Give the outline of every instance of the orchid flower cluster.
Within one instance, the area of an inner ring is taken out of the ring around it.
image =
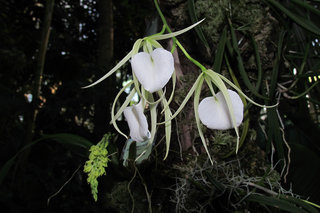
[[[84,88],[86,88],[96,85],[114,73],[123,65],[131,59],[131,63],[133,80],[122,88],[115,98],[112,108],[111,117],[111,122],[119,133],[128,139],[124,149],[126,153],[123,153],[125,166],[128,154],[129,145],[132,141],[136,141],[137,151],[136,162],[140,162],[148,157],[151,151],[152,146],[155,137],[157,125],[165,124],[166,147],[165,160],[169,152],[171,133],[171,122],[182,110],[193,94],[194,96],[194,110],[197,126],[201,140],[211,162],[212,162],[201,127],[201,123],[211,129],[224,130],[234,128],[238,139],[236,149],[238,152],[239,144],[239,134],[238,127],[242,123],[244,106],[242,101],[238,93],[256,105],[256,103],[250,99],[236,86],[230,81],[222,75],[204,67],[198,62],[190,57],[186,51],[177,40],[176,36],[183,34],[201,23],[202,20],[182,30],[173,33],[168,29],[168,25],[164,22],[164,26],[161,32],[157,34],[137,40],[134,44],[132,49],[118,64],[105,75],[97,81]],[[169,106],[173,98],[176,81],[176,75],[174,65],[174,59],[172,53],[164,49],[158,41],[173,38],[175,42],[172,52],[177,45],[187,57],[199,67],[202,71],[191,88],[180,106],[173,115]],[[130,140],[118,127],[116,121],[122,114],[123,113],[128,123],[130,131]],[[115,114],[115,106],[121,94],[128,88],[134,86],[124,102]],[[201,91],[204,81],[207,84],[212,94],[212,97],[206,97],[200,103]],[[171,78],[173,85],[172,93],[167,101],[164,88]],[[161,104],[165,119],[163,122],[157,123],[157,106]],[[151,120],[151,131],[149,131],[148,122],[143,110],[148,106],[149,107]],[[140,98],[140,102],[136,105],[128,106],[136,92]],[[226,88],[225,83],[228,84],[238,92]],[[220,90],[217,94],[214,90],[213,84]],[[160,98],[155,101],[155,94]],[[166,28],[170,33],[164,34]]]

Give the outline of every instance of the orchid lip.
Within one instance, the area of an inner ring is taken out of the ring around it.
[[[231,116],[224,97],[222,92],[218,92],[215,97],[211,96],[204,99],[200,102],[198,110],[200,121],[206,126],[211,129],[224,130],[235,128],[232,123]],[[233,91],[228,89],[228,91],[231,101],[233,109],[235,119],[236,123],[236,128],[242,123],[243,117],[243,104],[238,94]]]
[[[131,61],[132,69],[138,80],[145,89],[151,93],[155,92],[163,88],[167,83],[170,79],[174,71],[174,62],[172,54],[168,51],[162,48],[157,48],[150,53],[144,52],[140,52],[133,56]]]

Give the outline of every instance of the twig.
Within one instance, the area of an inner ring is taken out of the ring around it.
[[[135,213],[134,212],[135,203],[134,198],[131,192],[130,187],[131,183],[132,183],[136,176],[137,171],[136,168],[134,174],[132,178],[129,182],[127,187],[130,197],[132,201],[132,206],[131,213]]]
[[[142,176],[137,168],[135,164],[134,165],[134,166],[141,180],[142,185],[143,184],[146,194],[148,202],[148,204],[149,212],[152,213],[152,206],[151,197],[148,191],[147,186]]]
[[[289,173],[289,169],[291,162],[291,156],[290,158],[291,154],[291,149],[287,141],[286,141],[284,132],[282,128],[280,128],[280,129],[282,133],[282,137],[284,142],[288,149],[288,157],[287,155],[288,161],[287,168],[286,172],[284,176],[284,183],[286,183],[286,179]]]
[[[70,178],[63,184],[59,190],[48,198],[47,202],[47,206],[49,206],[50,200],[54,197],[61,192],[61,191],[71,180],[78,171],[80,169],[81,165],[74,171],[74,172]]]

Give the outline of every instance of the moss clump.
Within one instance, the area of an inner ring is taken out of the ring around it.
[[[109,143],[109,141],[112,135],[110,134],[106,134],[101,140],[100,142],[95,145],[91,146],[89,152],[90,150],[89,160],[87,160],[84,166],[84,172],[89,174],[88,175],[87,181],[89,185],[90,184],[92,194],[95,201],[97,201],[98,197],[98,177],[99,177],[106,174],[105,168],[107,167],[110,160],[108,157],[108,152],[107,148]]]
[[[202,23],[202,27],[205,34],[210,44],[217,44],[220,38],[220,33],[225,26],[228,22],[225,18],[230,17],[236,28],[240,27],[244,27],[252,33],[256,33],[263,27],[262,20],[266,17],[265,10],[265,6],[261,5],[260,1],[254,0],[247,0],[237,1],[231,0],[211,1],[203,0],[199,0],[195,2],[195,8],[197,17],[201,18],[206,18],[206,21]]]
[[[193,156],[193,158],[189,157],[187,163],[175,164],[174,168],[181,173],[177,175],[176,181],[176,185],[171,188],[176,196],[171,199],[176,205],[176,210],[183,212],[186,210],[189,212],[222,212],[234,210],[244,210],[248,207],[248,203],[243,199],[248,193],[257,191],[256,186],[277,192],[283,191],[280,184],[281,177],[279,173],[271,168],[271,166],[265,160],[264,152],[257,147],[254,143],[253,137],[245,144],[238,156],[234,156],[227,159],[220,159],[216,156],[213,156],[214,160],[213,164],[210,163],[205,152],[197,157]],[[216,137],[216,144],[210,147],[210,152],[217,151],[217,146],[232,146],[233,136],[229,135],[225,132],[220,132]],[[258,192],[265,193],[263,190]],[[253,131],[250,135],[254,135]]]
[[[119,182],[114,185],[111,192],[106,194],[105,201],[105,206],[107,206],[113,212],[123,213],[132,212],[132,208],[134,208],[134,212],[148,212],[147,205],[148,205],[146,199],[145,193],[142,188],[141,184],[136,184],[130,185],[130,192],[132,193],[133,199],[133,201],[128,190],[128,187],[129,181],[122,181],[124,182]]]

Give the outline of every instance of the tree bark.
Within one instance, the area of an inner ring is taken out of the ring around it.
[[[44,19],[42,28],[40,44],[39,50],[36,67],[34,77],[34,83],[32,89],[32,99],[29,110],[28,109],[25,117],[26,121],[26,133],[24,146],[30,145],[33,140],[35,133],[35,128],[36,124],[37,114],[39,110],[41,100],[40,99],[41,88],[43,76],[45,62],[50,33],[50,29],[52,18],[54,7],[54,0],[47,0],[45,7]],[[23,174],[27,164],[28,158],[31,150],[32,149],[28,148],[21,154],[17,164],[16,169],[21,174]],[[22,179],[20,175],[19,181]]]
[[[97,76],[101,76],[107,72],[111,67],[113,56],[114,33],[113,28],[113,7],[112,0],[102,0],[98,2],[99,13],[98,30],[98,48],[97,65],[98,71]],[[101,138],[108,130],[108,124],[110,120],[110,107],[109,103],[112,103],[113,95],[115,88],[115,75],[112,75],[107,79],[96,86],[95,87],[95,100],[94,123],[94,135],[97,140]]]

